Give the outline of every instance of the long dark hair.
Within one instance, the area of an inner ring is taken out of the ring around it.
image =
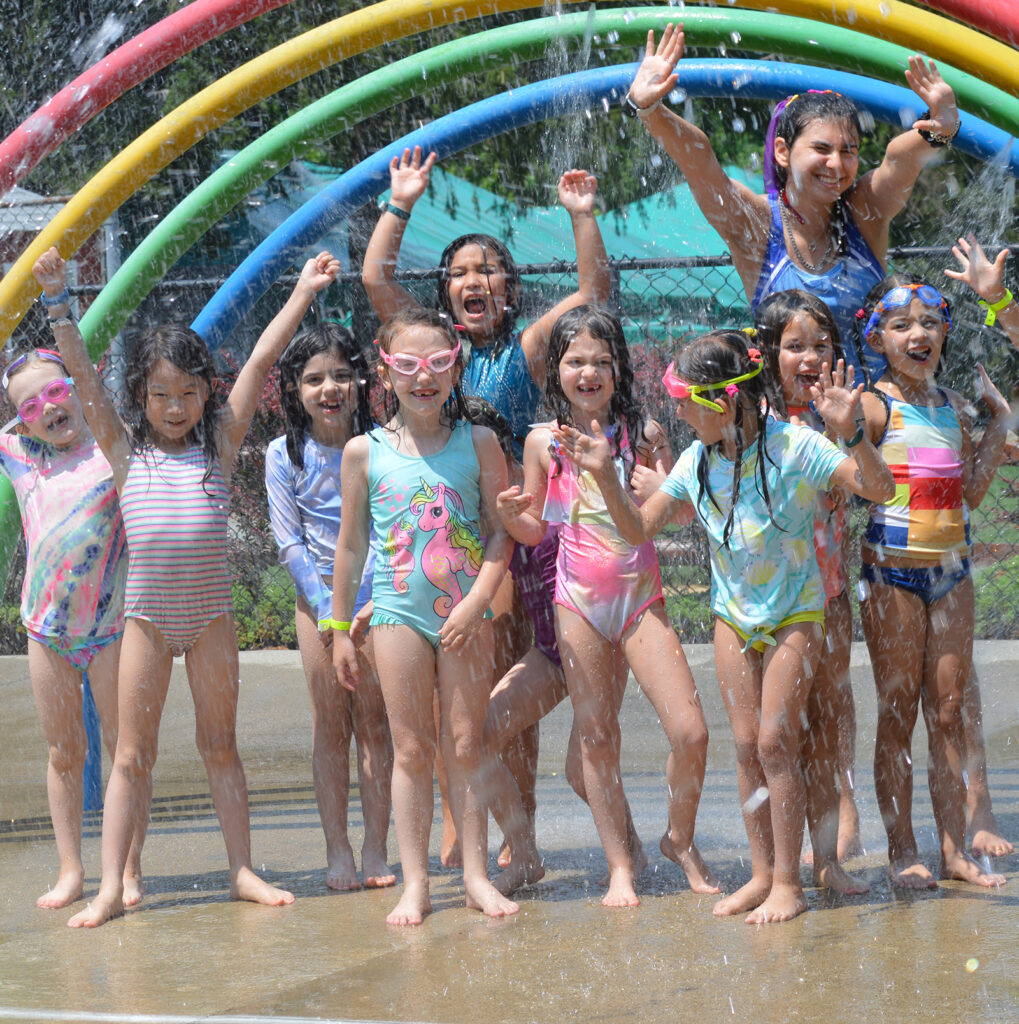
[[[887,276],[868,291],[862,308],[857,315],[858,331],[862,343],[866,345],[867,341],[863,333],[877,305],[888,292],[899,286],[918,285],[929,285],[930,282],[917,275],[897,271]],[[944,369],[947,360],[948,338],[950,332],[946,332],[942,345],[938,364],[935,369],[935,377]],[[951,315],[950,303],[939,287],[931,285],[941,295],[946,307],[938,312],[950,323]],[[885,313],[874,330],[879,330],[884,319],[889,314]]]
[[[449,296],[450,267],[457,252],[468,245],[479,245],[487,261],[489,255],[494,255],[501,265],[506,277],[507,292],[505,309],[494,344],[493,355],[498,355],[509,342],[521,310],[522,282],[518,267],[505,244],[491,235],[479,233],[469,233],[454,239],[442,252],[439,263],[439,276],[437,284],[437,304],[440,311],[453,316]]]
[[[612,357],[614,389],[610,404],[611,423],[602,425],[606,432],[613,427],[625,426],[633,463],[637,461],[637,447],[643,436],[643,419],[641,409],[633,394],[633,372],[625,339],[620,321],[611,311],[599,306],[586,304],[569,309],[557,319],[551,331],[546,362],[546,401],[559,425],[575,426],[570,403],[563,391],[559,370],[559,364],[574,338],[583,331],[606,344]],[[623,431],[617,429],[613,440],[616,456],[623,455],[621,444]],[[553,452],[554,463],[561,469],[561,464]]]
[[[838,326],[827,304],[815,295],[800,289],[789,289],[770,294],[759,305],[756,312],[756,326],[755,345],[761,351],[764,361],[764,383],[769,403],[781,419],[788,419],[788,414],[779,366],[779,354],[783,334],[787,326],[797,314],[809,315],[829,337],[834,353],[834,360],[842,359],[843,355]],[[835,370],[834,361],[831,370]]]
[[[681,349],[675,362],[676,372],[686,383],[705,385],[727,381],[752,371],[756,364],[748,352],[746,333],[734,330],[716,330],[694,339]],[[769,512],[772,523],[777,527],[772,514],[765,469],[765,459],[775,462],[767,452],[766,433],[770,409],[765,380],[765,371],[739,384],[738,400],[735,405],[736,456],[734,462],[731,504],[723,530],[723,543],[728,548],[741,486],[743,457],[746,449],[745,426],[749,419],[756,427],[758,488]],[[705,494],[719,513],[723,512],[710,488],[708,458],[710,449],[706,445],[701,452],[697,468],[699,489],[696,503],[698,508]],[[726,394],[724,387],[710,388],[702,394],[711,399]]]
[[[146,415],[148,377],[159,360],[165,360],[180,371],[205,382],[207,397],[201,418],[186,439],[187,443],[200,445],[205,455],[206,467],[202,480],[203,485],[212,474],[218,455],[216,436],[216,424],[219,405],[215,367],[210,353],[203,339],[188,326],[165,325],[142,329],[127,354],[124,375],[125,397],[123,415],[134,451],[143,454],[153,446],[152,428]]]
[[[454,327],[452,317],[446,313],[420,306],[406,306],[387,320],[380,329],[377,341],[380,350],[391,354],[394,337],[402,330],[417,328],[432,328],[445,335],[449,341],[450,349],[460,340]],[[453,367],[460,369],[460,374],[444,407],[444,411],[451,426],[460,420],[468,420],[464,395],[460,383],[464,366],[464,358],[462,348]],[[385,418],[389,420],[399,411],[398,401],[392,391],[385,391],[382,400]],[[376,366],[385,366],[380,359]]]
[[[304,436],[310,429],[311,419],[301,399],[300,384],[305,366],[315,355],[332,354],[349,363],[354,375],[356,397],[351,417],[351,430],[353,435],[365,433],[371,426],[367,360],[348,329],[334,322],[325,322],[310,327],[297,334],[286,347],[278,362],[280,402],[284,420],[287,451],[293,464],[303,469]]]

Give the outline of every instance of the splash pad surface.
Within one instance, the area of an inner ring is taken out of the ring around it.
[[[4,925],[0,931],[0,1020],[165,1022],[172,1021],[427,1021],[432,1022],[625,1021],[679,1024],[735,1018],[762,1022],[876,1020],[997,1022],[1008,1020],[1019,998],[1019,960],[1014,941],[1019,892],[1019,855],[995,862],[1010,880],[999,892],[981,892],[951,881],[934,894],[893,893],[884,877],[884,839],[872,787],[874,696],[865,647],[853,649],[853,678],[858,710],[857,789],[866,855],[848,863],[873,884],[869,896],[838,900],[808,888],[809,912],[789,924],[759,928],[711,916],[713,898],[693,895],[656,848],[665,820],[664,735],[635,685],[628,688],[622,712],[624,782],[651,865],[639,881],[640,908],[610,912],[599,903],[605,861],[589,814],[561,775],[570,717],[565,704],[544,721],[538,789],[538,836],[549,874],[539,885],[521,893],[517,917],[494,922],[464,908],[459,874],[439,868],[437,827],[433,827],[431,867],[435,910],[418,929],[395,930],[383,923],[397,896],[393,890],[330,895],[324,887],[324,846],[311,787],[310,720],[298,652],[243,654],[238,739],[251,790],[253,863],[299,896],[291,908],[267,909],[228,901],[225,855],[193,739],[193,714],[181,664],[176,668],[163,723],[152,822],[144,856],[149,890],[142,909],[87,935],[65,928],[70,911],[38,911],[33,900],[54,877],[56,858],[47,816],[43,778],[45,751],[31,705],[25,658],[0,658],[0,684],[8,717],[0,765],[4,779],[0,857]],[[730,891],[749,877],[746,841],[736,793],[732,740],[718,693],[710,647],[690,646],[686,650],[703,698],[711,735],[706,783],[698,820],[698,843]],[[1019,716],[1013,683],[1019,671],[1019,643],[977,643],[994,808],[1008,836],[1019,838]],[[926,863],[936,862],[922,727],[915,736],[915,823]],[[87,893],[97,889],[99,828],[91,826],[86,841]],[[360,800],[351,792],[351,839],[360,847]],[[492,871],[499,837],[493,826],[489,842]]]

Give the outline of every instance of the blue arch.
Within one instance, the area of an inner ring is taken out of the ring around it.
[[[459,109],[391,143],[348,171],[303,206],[253,250],[211,299],[192,325],[213,349],[217,348],[277,278],[336,223],[389,187],[389,160],[415,144],[444,157],[511,129],[550,118],[581,112],[617,102],[629,87],[638,64],[627,64],[584,71],[524,86]],[[849,97],[875,118],[898,126],[918,118],[923,105],[916,95],[904,87],[832,69],[785,63],[750,60],[684,60],[681,85],[690,97],[727,96],[772,100],[810,89],[833,89]],[[1003,160],[1014,177],[1019,177],[1019,149],[1011,135],[978,118],[963,114],[961,128],[953,146],[983,160]]]

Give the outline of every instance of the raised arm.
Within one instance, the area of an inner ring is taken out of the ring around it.
[[[253,417],[271,368],[295,333],[316,295],[335,280],[340,268],[339,262],[325,251],[306,262],[293,291],[284,306],[262,333],[241,370],[221,412],[219,421],[220,461],[224,476],[229,477],[236,454]]]
[[[653,32],[649,31],[644,57],[626,98],[638,109],[640,119],[681,170],[701,211],[732,252],[735,261],[742,254],[756,254],[758,266],[767,237],[770,221],[767,199],[728,177],[714,153],[707,135],[701,130],[665,107],[662,102],[675,87],[680,77],[676,70],[684,49],[683,27],[668,24],[656,48]]]
[[[351,439],[344,448],[341,468],[342,514],[334,562],[332,607],[333,629],[333,663],[338,682],[347,689],[354,689],[361,678],[356,653],[350,634],[350,622],[369,547],[370,527],[368,481],[369,441],[363,434]],[[336,628],[335,623],[347,623],[346,628]]]
[[[73,378],[89,428],[113,469],[115,484],[119,490],[126,477],[131,455],[130,439],[111,398],[90,359],[80,331],[72,316],[69,300],[48,307],[54,338],[66,367]],[[33,267],[33,273],[46,296],[52,299],[66,294],[66,263],[56,248],[52,247],[37,260]]]
[[[1007,334],[1014,347],[1019,348],[1019,305],[1004,284],[1004,271],[1009,249],[1002,249],[993,262],[989,261],[984,251],[974,235],[970,234],[967,238],[959,238],[952,251],[961,266],[959,270],[946,268],[944,273],[951,278],[965,282],[980,296],[980,303],[987,311],[986,323],[990,326],[995,324]]]
[[[957,412],[964,436],[963,466],[963,495],[969,509],[975,509],[981,504],[1003,459],[1007,434],[1012,417],[1011,407],[989,378],[984,367],[978,363],[977,393],[990,410],[991,416],[978,443],[974,447],[971,432],[972,415],[958,396],[950,392],[950,397]]]
[[[920,172],[938,155],[939,149],[954,137],[959,127],[959,115],[953,90],[943,79],[933,61],[926,61],[920,56],[909,57],[909,68],[905,73],[908,84],[928,108],[929,117],[916,120],[911,129],[892,139],[879,166],[859,179],[849,192],[848,198],[860,228],[875,254],[883,259],[887,249],[888,224],[907,203]],[[921,131],[927,133],[931,141],[920,135]]]
[[[853,386],[853,367],[846,371],[843,360],[839,360],[833,376],[827,363],[823,364],[818,383],[811,388],[815,408],[834,437],[841,439],[849,450],[850,456],[835,469],[830,480],[830,486],[844,488],[872,502],[886,502],[895,496],[895,483],[890,469],[874,445],[871,434],[877,427],[877,410],[869,417],[862,406],[863,385]]]
[[[526,546],[536,546],[545,535],[547,524],[540,516],[544,507],[549,460],[548,446],[551,440],[551,434],[549,428],[541,425],[530,432],[525,442],[523,459],[524,471],[524,483],[522,488],[514,485],[502,491],[497,498],[496,509],[502,523],[510,537]]]
[[[402,241],[413,207],[427,187],[430,171],[436,160],[436,153],[432,152],[422,163],[422,150],[416,146],[413,151],[405,149],[401,157],[394,157],[390,164],[391,198],[378,220],[365,253],[362,269],[362,282],[375,313],[383,322],[403,308],[420,305],[414,297],[395,281],[395,270]]]
[[[559,302],[523,331],[521,343],[531,375],[538,387],[544,390],[546,357],[551,330],[558,317],[569,309],[588,303],[603,305],[609,298],[611,278],[607,254],[594,211],[597,183],[595,176],[584,170],[573,169],[563,174],[558,185],[559,202],[570,215],[574,235],[578,269],[578,287],[576,292]]]

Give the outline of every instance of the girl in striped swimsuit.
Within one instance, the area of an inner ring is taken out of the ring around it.
[[[239,680],[238,657],[226,556],[229,475],[270,369],[319,292],[333,281],[340,266],[327,252],[306,263],[291,298],[260,337],[221,409],[217,400],[215,371],[204,341],[186,327],[159,327],[144,331],[129,354],[125,374],[125,421],[121,420],[88,357],[80,332],[62,307],[53,308],[55,337],[68,370],[75,378],[90,427],[112,467],[124,517],[129,556],[119,687],[119,738],[105,803],[100,890],[88,907],[68,922],[75,927],[95,927],[124,912],[122,876],[132,834],[143,835],[149,809],[147,795],[156,754],[159,724],[175,656],[184,655],[195,708],[197,739],[228,853],[232,897],[270,905],[291,904],[294,896],[263,881],[252,871],[246,780],[236,747],[236,714]],[[38,260],[35,274],[49,297],[63,292],[65,264],[55,247]]]

